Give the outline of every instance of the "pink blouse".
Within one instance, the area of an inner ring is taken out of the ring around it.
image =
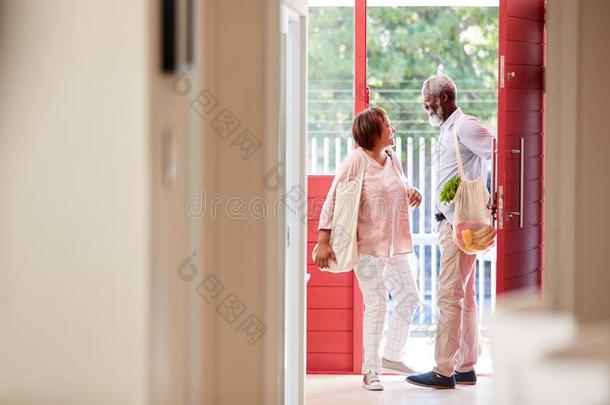
[[[393,150],[389,149],[392,159],[388,157],[382,165],[366,154],[361,147],[351,152],[341,164],[335,176],[322,208],[318,225],[318,229],[332,229],[332,220],[334,208],[335,191],[338,183],[351,180],[358,176],[360,169],[364,164],[364,175],[358,219],[357,233],[358,247],[359,254],[388,257],[395,255],[412,252],[412,244],[410,228],[408,200],[407,191],[410,186],[405,177],[397,155]]]

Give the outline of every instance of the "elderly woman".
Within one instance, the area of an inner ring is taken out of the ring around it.
[[[410,374],[414,371],[404,363],[405,350],[411,320],[418,301],[418,292],[409,263],[409,254],[412,250],[408,209],[418,207],[422,200],[419,191],[408,184],[397,156],[393,150],[395,129],[391,125],[385,111],[379,108],[370,108],[359,113],[353,121],[352,134],[359,147],[351,152],[342,163],[338,170],[323,206],[318,226],[319,238],[314,260],[320,268],[326,268],[335,256],[330,244],[336,187],[339,183],[355,179],[364,167],[364,172],[357,228],[357,240],[359,259],[355,271],[365,304],[363,336],[364,345],[363,386],[369,390],[384,390],[379,375],[383,369],[393,373]],[[379,357],[379,348],[383,334],[388,291],[395,305],[390,322],[383,357]]]

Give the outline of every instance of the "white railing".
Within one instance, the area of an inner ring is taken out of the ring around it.
[[[421,136],[397,136],[395,149],[405,170],[408,181],[419,189],[424,197],[423,203],[413,215],[412,226],[415,230],[412,234],[414,253],[412,257],[412,266],[416,273],[422,307],[418,309],[413,321],[414,327],[435,325],[438,314],[437,302],[438,294],[438,287],[437,283],[440,264],[438,238],[433,228],[435,221],[431,218],[436,203],[435,199],[436,177],[436,161],[432,158],[436,140],[425,134]],[[310,138],[308,174],[334,174],[339,164],[355,146],[352,137],[318,136]],[[480,321],[484,319],[483,312],[495,310],[496,290],[496,267],[495,248],[490,251],[477,257],[476,266],[477,271],[476,288],[479,317]]]

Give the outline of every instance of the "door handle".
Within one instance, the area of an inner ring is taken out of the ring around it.
[[[519,216],[519,220],[520,228],[523,228],[524,224],[524,175],[525,153],[525,139],[521,137],[520,142],[520,149],[515,149],[511,150],[511,153],[516,154],[520,154],[520,186],[519,197],[520,195],[519,212],[512,212],[508,213],[508,218],[511,219],[516,216]]]

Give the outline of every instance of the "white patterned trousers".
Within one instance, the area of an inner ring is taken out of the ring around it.
[[[415,279],[410,267],[410,254],[403,254],[390,257],[379,257],[367,255],[361,255],[355,271],[363,297],[365,309],[363,331],[364,357],[363,373],[370,371],[381,373],[380,345],[382,338],[387,305],[388,291],[391,295],[395,306],[391,317],[383,355],[386,359],[394,361],[403,361],[405,355],[410,323],[419,301]]]

